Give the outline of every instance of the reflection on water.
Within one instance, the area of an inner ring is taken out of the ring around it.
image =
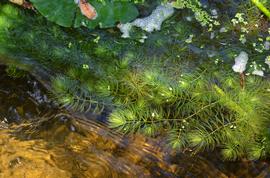
[[[176,153],[164,147],[165,143],[137,135],[129,138],[111,132],[102,124],[76,117],[65,112],[57,109],[49,100],[41,86],[27,75],[24,79],[12,79],[3,73],[4,68],[0,68],[0,137],[0,177],[6,178],[10,177],[19,178],[23,177],[30,178],[89,178],[96,177],[101,178],[124,177],[211,177],[270,177],[268,164],[261,162],[257,162],[243,161],[235,163],[224,163],[213,153],[202,156],[190,156],[186,154]]]

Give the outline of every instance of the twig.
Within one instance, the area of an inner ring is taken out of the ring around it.
[[[270,20],[270,11],[258,0],[251,0],[251,2],[259,8]]]

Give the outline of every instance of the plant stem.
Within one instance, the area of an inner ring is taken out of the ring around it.
[[[251,0],[251,2],[259,8],[270,20],[270,11],[258,0]]]
[[[240,85],[243,90],[245,86],[245,74],[244,73],[240,73]]]

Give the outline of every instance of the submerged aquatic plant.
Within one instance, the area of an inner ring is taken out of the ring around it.
[[[144,44],[138,44],[134,41],[114,38],[104,32],[89,33],[81,29],[69,30],[59,27],[40,18],[29,17],[24,18],[25,14],[21,13],[16,17],[16,24],[12,23],[12,19],[0,17],[5,25],[0,25],[0,52],[10,56],[15,56],[21,59],[26,56],[30,60],[35,60],[55,71],[56,74],[52,80],[53,95],[62,106],[78,111],[101,113],[105,107],[109,110],[109,123],[112,128],[127,133],[140,132],[152,136],[165,135],[173,148],[184,150],[189,147],[195,153],[200,150],[220,148],[225,158],[233,160],[245,156],[251,159],[257,159],[269,155],[269,117],[270,113],[269,106],[269,80],[247,75],[244,89],[241,87],[239,78],[232,73],[231,62],[227,71],[225,66],[216,67],[207,63],[204,72],[197,69],[199,65],[191,65],[185,73],[181,69],[183,63],[182,59],[189,59],[193,58],[197,61],[205,56],[197,49],[198,55],[191,53],[192,48],[188,48],[189,43],[184,42],[189,32],[185,25],[181,25],[179,21],[175,27],[179,37],[167,33],[163,36],[149,36],[149,40]],[[200,40],[199,35],[192,39],[192,45]],[[5,9],[5,13],[12,16],[8,8],[0,7]],[[165,52],[158,50],[166,47],[170,46]],[[181,44],[179,39],[183,40]],[[50,46],[54,46],[53,50]]]
[[[268,135],[270,110],[269,109],[269,82],[250,76],[247,80],[245,89],[240,88],[239,81],[231,76],[218,76],[206,77],[202,75],[195,76],[189,75],[185,77],[181,77],[179,82],[173,82],[161,74],[156,74],[148,71],[146,76],[142,74],[139,85],[143,85],[146,91],[140,90],[141,96],[121,109],[114,110],[109,118],[111,127],[126,132],[141,132],[148,135],[165,134],[168,136],[168,141],[173,148],[183,149],[187,147],[196,151],[207,149],[222,148],[223,156],[227,159],[234,160],[245,155],[253,159],[258,159],[268,154],[269,140]],[[220,81],[216,85],[214,81]]]
[[[184,150],[189,147],[195,153],[199,151],[220,148],[225,159],[234,160],[240,157],[246,156],[251,159],[259,159],[269,154],[270,139],[268,131],[270,124],[270,114],[269,105],[270,97],[269,93],[270,83],[263,79],[252,76],[247,76],[244,89],[240,86],[240,80],[231,73],[224,71],[215,72],[211,75],[209,71],[187,73],[171,76],[167,74],[160,68],[155,68],[147,67],[139,69],[133,66],[131,61],[124,59],[112,65],[113,67],[108,66],[102,73],[102,77],[93,81],[88,82],[89,74],[76,70],[77,75],[69,73],[70,79],[57,78],[53,84],[55,93],[59,102],[66,106],[72,106],[73,109],[84,111],[85,108],[89,109],[88,105],[89,97],[84,93],[92,93],[95,99],[91,101],[94,105],[93,110],[97,104],[111,106],[111,112],[108,120],[110,127],[125,133],[134,133],[139,132],[151,136],[159,135],[161,134],[166,136],[170,145],[174,148]],[[78,86],[78,90],[74,91],[74,86]],[[81,93],[82,88],[86,89]]]
[[[26,72],[17,68],[16,66],[12,65],[9,66],[5,69],[7,70],[5,70],[8,75],[9,76],[13,78],[21,78],[26,76]]]

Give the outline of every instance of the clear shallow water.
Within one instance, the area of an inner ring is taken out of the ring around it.
[[[27,76],[25,78],[13,79],[7,76],[4,72],[4,67],[0,67],[0,168],[0,177],[6,178],[10,177],[43,178],[85,178],[99,177],[97,178],[126,177],[212,177],[270,177],[270,165],[266,162],[252,162],[243,160],[238,162],[222,162],[216,153],[208,153],[202,155],[192,156],[180,153],[176,153],[164,146],[167,144],[160,139],[150,139],[138,135],[131,137],[124,137],[120,134],[112,133],[105,125],[93,120],[87,120],[73,114],[59,109],[48,99],[48,95],[41,85],[31,77]]]

